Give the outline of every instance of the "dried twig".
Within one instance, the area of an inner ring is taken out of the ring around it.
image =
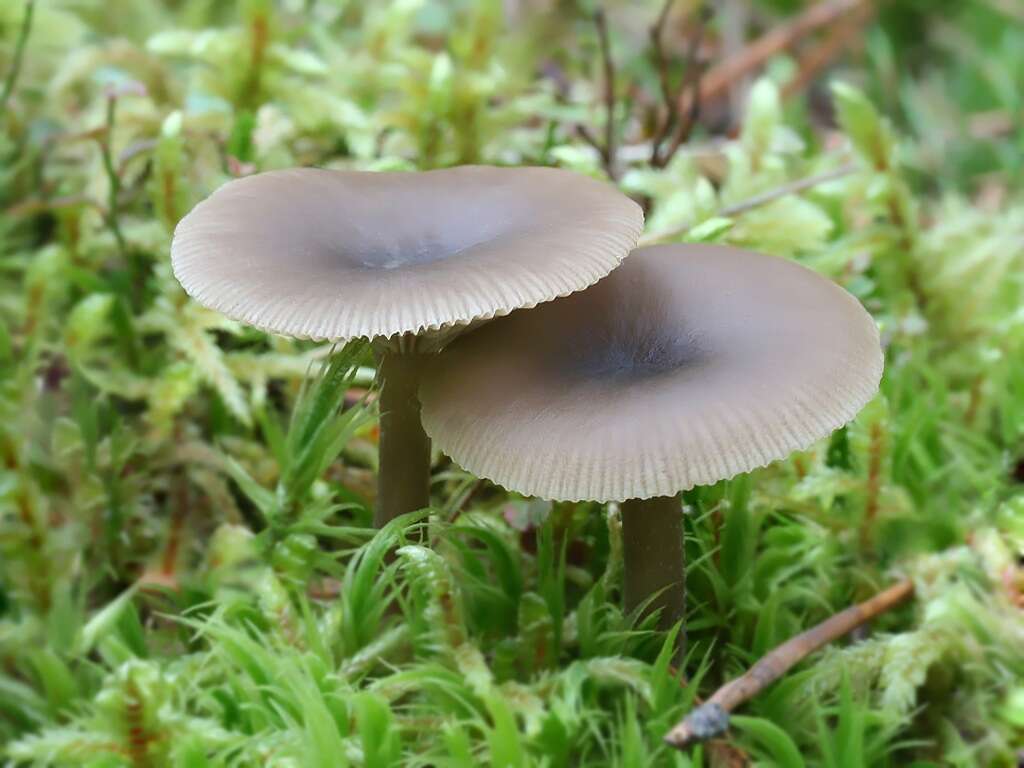
[[[579,136],[598,151],[607,175],[613,180],[618,179],[617,164],[615,111],[616,105],[616,74],[614,61],[612,57],[606,15],[601,8],[594,13],[593,19],[597,29],[604,81],[603,92],[603,100],[605,111],[605,124],[603,141],[598,141],[584,125],[576,125],[576,131]]]
[[[677,91],[673,91],[669,79],[668,64],[663,45],[663,30],[674,0],[667,0],[649,33],[656,65],[658,70],[661,93],[666,109],[666,116],[653,140],[650,162],[656,168],[665,167],[683,144],[688,140],[699,118],[701,100],[699,96],[702,68],[698,58],[706,24],[711,14],[710,8],[702,4],[698,9],[698,26],[690,41],[687,53],[683,79]],[[679,105],[682,95],[688,91],[691,95],[688,108],[679,121]],[[661,152],[662,143],[671,137],[669,145],[665,151]]]
[[[802,192],[824,183],[842,178],[855,172],[858,168],[857,164],[850,163],[820,174],[796,180],[722,209],[719,215],[726,216],[735,216],[764,205],[786,196]]]
[[[675,0],[666,0],[654,24],[649,31],[653,57],[658,74],[661,94],[665,109],[665,115],[652,140],[650,159],[651,166],[664,167],[667,161],[663,162],[660,150],[662,144],[674,128],[678,113],[678,94],[671,86],[668,68],[668,61],[663,44],[664,28]],[[688,62],[684,77],[689,74],[691,62]]]
[[[721,687],[705,702],[674,727],[665,738],[666,743],[679,749],[721,734],[729,727],[729,713],[762,691],[811,653],[910,598],[915,590],[911,579],[904,579],[869,600],[846,609],[811,629],[792,638],[768,653],[744,674]]]
[[[842,178],[855,172],[859,166],[851,163],[820,174],[796,180],[721,209],[718,216],[729,217],[740,215],[750,210],[763,206],[788,195],[802,192],[824,183]],[[639,245],[647,245],[683,235],[694,226],[694,221],[666,231],[648,234],[640,238]]]
[[[606,116],[604,144],[609,177],[616,178],[611,172],[614,168],[616,156],[615,143],[616,136],[615,125],[615,85],[616,79],[614,62],[612,57],[606,17],[603,10],[599,9],[595,14],[595,22],[598,31],[604,78],[604,99]]]
[[[13,57],[10,68],[4,81],[3,88],[0,92],[0,115],[6,112],[7,104],[14,90],[20,71],[29,34],[31,30],[35,4],[34,0],[26,0],[22,21],[15,45]]]
[[[763,28],[771,28],[777,23],[751,7],[755,0],[729,0],[722,4],[718,34],[719,40],[719,61],[729,61],[742,54],[748,44],[748,28],[753,17],[759,17],[758,22]],[[750,73],[745,73],[730,84],[726,93],[727,110],[723,128],[731,132],[738,127],[747,103],[752,78]]]
[[[798,74],[783,88],[783,96],[788,98],[804,91],[825,68],[832,62],[854,41],[861,38],[863,28],[871,17],[874,9],[870,3],[865,3],[855,8],[843,23],[834,25],[819,43],[800,58]]]
[[[705,73],[696,94],[685,92],[680,95],[679,112],[684,113],[690,109],[690,101],[695,98],[706,104],[729,90],[732,84],[757,69],[773,56],[790,47],[810,33],[835,21],[870,0],[826,0],[812,5],[803,12],[789,21],[774,28],[752,42],[737,55],[718,64]]]
[[[663,44],[663,34],[670,12],[676,0],[665,0],[661,10],[654,24],[649,31],[649,35],[652,47],[652,51],[659,76],[659,81],[663,98],[669,111],[669,120],[674,113],[676,106],[672,97],[673,91],[669,82],[668,63]]]

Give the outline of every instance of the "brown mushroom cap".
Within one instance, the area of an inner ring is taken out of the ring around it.
[[[228,182],[192,210],[177,226],[171,250],[173,271],[187,292],[201,303],[232,318],[271,332],[312,339],[343,339],[423,332],[501,315],[583,289],[612,271],[635,245],[642,227],[642,213],[636,204],[610,186],[573,172],[547,168],[501,168],[469,166],[421,173],[381,173],[308,169],[273,171]]]
[[[637,249],[616,271],[586,291],[495,321],[454,341],[427,369],[421,387],[423,425],[437,446],[465,469],[515,491],[548,499],[609,501],[669,495],[756,468],[807,447],[854,417],[876,392],[884,363],[876,325],[857,300],[832,282],[791,261],[726,247],[671,245]]]

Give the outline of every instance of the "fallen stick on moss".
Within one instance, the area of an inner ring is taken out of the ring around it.
[[[790,639],[767,654],[745,673],[722,686],[704,703],[692,711],[666,734],[665,742],[678,749],[718,736],[728,728],[730,713],[739,706],[760,693],[808,655],[911,597],[915,588],[911,579],[904,579],[868,600],[850,607],[812,628]]]

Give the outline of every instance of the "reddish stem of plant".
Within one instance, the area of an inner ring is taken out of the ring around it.
[[[879,498],[881,483],[882,456],[884,449],[884,436],[882,425],[876,422],[872,424],[869,433],[869,464],[866,488],[866,498],[864,515],[861,524],[860,538],[862,550],[867,550],[872,542],[873,531],[879,508]]]

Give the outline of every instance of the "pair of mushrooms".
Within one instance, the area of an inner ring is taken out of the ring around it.
[[[194,299],[235,319],[278,334],[321,340],[371,339],[379,358],[381,427],[376,525],[429,504],[431,439],[463,468],[512,490],[552,500],[622,502],[625,607],[659,609],[662,627],[681,619],[685,603],[681,491],[745,472],[807,447],[851,419],[877,390],[883,364],[876,325],[856,300],[835,284],[790,261],[726,247],[675,245],[634,249],[644,222],[640,207],[608,185],[570,172],[547,168],[464,167],[419,173],[373,173],[302,169],[265,173],[229,182],[186,216],[175,231],[171,254],[175,276]]]

